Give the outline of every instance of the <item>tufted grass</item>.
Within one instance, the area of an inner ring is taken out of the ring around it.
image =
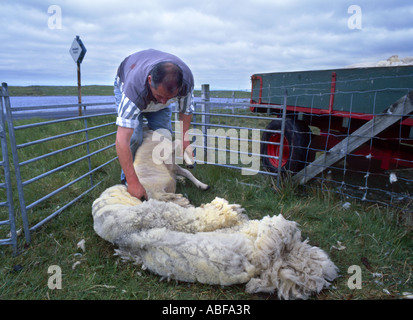
[[[343,209],[341,202],[329,193],[306,193],[288,184],[276,193],[267,177],[256,176],[248,182],[242,181],[235,171],[212,166],[198,165],[193,171],[198,177],[212,186],[208,191],[198,191],[188,182],[178,183],[178,191],[186,195],[196,205],[212,200],[217,195],[243,205],[251,219],[258,219],[266,215],[282,214],[288,219],[294,220],[301,225],[303,239],[309,238],[310,244],[322,247],[340,269],[340,277],[327,289],[311,298],[316,300],[369,299],[400,299],[404,292],[412,292],[411,230],[397,221],[397,213],[374,206],[366,207],[353,203],[349,209]],[[7,247],[0,247],[0,299],[25,299],[36,300],[51,299],[88,300],[92,299],[129,300],[191,300],[195,299],[222,300],[251,299],[255,300],[276,299],[276,295],[266,294],[246,295],[243,284],[228,287],[161,281],[160,277],[129,263],[123,263],[113,253],[113,246],[94,234],[91,213],[91,204],[104,188],[117,182],[118,172],[113,169],[113,175],[103,186],[34,233],[31,244],[14,258]],[[62,271],[62,289],[48,289],[48,267],[58,265]],[[347,286],[350,275],[347,271],[352,264],[360,266],[362,273],[362,289],[352,289]],[[76,246],[80,240],[85,240],[85,252]],[[261,184],[260,188],[243,183]]]
[[[412,278],[412,229],[403,219],[401,212],[377,206],[352,202],[348,209],[343,208],[343,201],[334,192],[321,192],[316,186],[304,188],[295,186],[286,178],[280,188],[275,188],[270,178],[261,175],[253,176],[242,176],[239,171],[208,165],[197,165],[192,171],[198,178],[212,186],[208,191],[199,191],[188,181],[178,182],[178,192],[187,196],[193,204],[198,205],[212,200],[217,196],[242,205],[251,219],[259,219],[267,215],[283,214],[285,218],[295,221],[300,225],[303,239],[308,239],[310,244],[323,248],[340,269],[340,277],[333,282],[331,287],[310,298],[318,300],[402,299],[406,292],[413,293]],[[23,252],[14,257],[10,246],[0,246],[0,300],[10,299],[17,300],[195,300],[268,300],[277,299],[276,294],[246,294],[244,284],[226,287],[170,281],[160,281],[160,277],[129,263],[123,263],[113,253],[115,247],[97,236],[93,229],[91,205],[104,189],[119,182],[119,166],[115,163],[101,173],[105,178],[104,182],[90,194],[70,207],[33,234],[31,244],[26,247],[23,236],[19,236],[19,246]],[[47,272],[50,266],[59,266],[62,272],[62,288],[53,290],[48,287],[48,281],[52,274]],[[353,274],[348,272],[349,266],[361,267],[361,289],[349,289],[348,282]],[[66,178],[49,180],[47,188],[54,189]],[[58,203],[51,202],[33,214],[42,214]],[[85,240],[85,251],[76,246],[81,240]]]

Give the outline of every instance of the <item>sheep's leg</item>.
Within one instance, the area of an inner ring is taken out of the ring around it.
[[[195,177],[189,170],[183,168],[178,165],[176,165],[176,174],[179,175],[183,176],[187,178],[196,185],[196,187],[200,189],[205,190],[209,189],[209,187],[208,185],[203,183],[196,178]]]

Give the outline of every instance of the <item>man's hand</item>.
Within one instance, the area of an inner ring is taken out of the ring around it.
[[[144,200],[148,200],[148,197],[145,189],[140,183],[134,184],[128,184],[128,186],[127,191],[133,196],[143,201]]]

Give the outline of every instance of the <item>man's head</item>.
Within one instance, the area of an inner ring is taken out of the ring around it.
[[[162,62],[155,65],[148,77],[148,82],[150,86],[152,93],[156,100],[164,104],[170,99],[178,95],[178,94],[183,82],[183,73],[180,67],[170,62]]]

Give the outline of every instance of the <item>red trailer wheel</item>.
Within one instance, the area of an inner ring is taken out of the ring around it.
[[[283,151],[282,166],[283,168],[286,164],[288,160],[288,156],[290,153],[290,149],[288,140],[284,136]],[[267,144],[267,148],[266,153],[269,156],[278,157],[280,153],[280,145]],[[273,133],[269,138],[269,142],[274,143],[280,143],[281,139],[281,134],[277,133]],[[269,158],[269,162],[273,167],[278,168],[279,164],[279,160],[275,158]]]
[[[282,163],[281,161],[282,171],[298,172],[305,166],[308,161],[310,135],[311,133],[307,125],[291,118],[286,118],[285,128]],[[264,168],[272,172],[277,172],[279,163],[278,159],[269,157],[279,156],[280,150],[280,145],[270,144],[266,142],[275,143],[279,143],[281,138],[281,133],[273,132],[263,132],[261,140],[261,161]],[[281,131],[281,120],[274,120],[265,128],[268,130]]]

